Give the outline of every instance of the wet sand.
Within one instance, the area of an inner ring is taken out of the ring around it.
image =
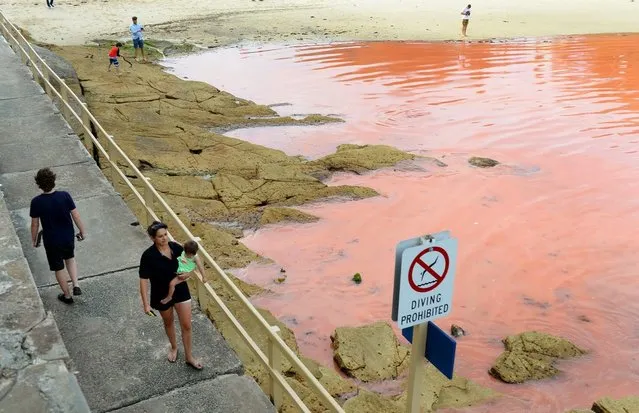
[[[276,261],[277,266],[252,266],[239,273],[245,280],[269,287],[275,293],[255,298],[253,303],[270,309],[296,332],[302,352],[330,364],[329,335],[336,326],[357,325],[390,317],[394,244],[424,232],[450,229],[461,241],[452,316],[438,322],[443,328],[454,322],[463,325],[471,334],[459,340],[456,372],[509,395],[493,405],[468,409],[474,412],[501,411],[561,412],[602,396],[620,397],[635,391],[639,376],[638,288],[634,280],[639,179],[638,155],[639,55],[633,52],[638,36],[581,36],[550,41],[526,41],[504,44],[435,44],[383,43],[301,47],[266,46],[261,49],[229,49],[213,54],[188,57],[178,62],[177,72],[192,79],[206,80],[231,92],[262,103],[291,103],[277,109],[289,113],[323,112],[343,115],[346,123],[318,128],[268,128],[234,131],[243,139],[314,158],[331,151],[340,143],[383,143],[443,160],[449,166],[441,169],[424,162],[360,176],[345,174],[335,176],[330,183],[365,185],[380,191],[381,197],[354,202],[317,204],[300,209],[323,218],[315,224],[274,226],[249,235],[242,241],[250,248]],[[502,348],[500,337],[533,329],[564,336],[592,352],[584,358],[559,364],[564,373],[556,379],[516,386],[500,385],[485,373]],[[499,159],[504,164],[488,171],[472,168],[465,162],[471,154]],[[281,266],[287,270],[287,282],[275,284]],[[355,286],[349,279],[360,271],[364,283]]]
[[[460,38],[460,13],[469,1],[429,0],[270,0],[259,1],[237,0],[198,1],[176,0],[56,0],[54,9],[48,9],[44,0],[1,0],[0,8],[14,23],[30,32],[36,40],[59,45],[79,45],[96,38],[127,38],[131,15],[137,15],[141,24],[145,25],[147,38],[196,43],[205,47],[248,42],[317,42],[324,43],[337,40],[447,40]],[[528,1],[491,0],[475,3],[468,33],[471,39],[504,38],[593,33],[632,32],[637,30],[636,22],[639,4],[628,0],[544,0]]]

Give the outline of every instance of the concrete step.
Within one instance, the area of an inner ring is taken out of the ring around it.
[[[174,390],[166,394],[114,411],[113,413],[167,413],[178,412],[201,413],[276,413],[275,408],[253,380],[245,376],[225,375],[211,380],[203,381],[193,385]]]

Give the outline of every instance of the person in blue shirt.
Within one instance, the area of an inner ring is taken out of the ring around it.
[[[139,55],[140,53],[145,63],[147,61],[144,50],[144,41],[142,32],[144,31],[143,26],[138,24],[136,16],[132,16],[132,23],[129,28],[132,37],[134,50],[135,54],[135,60],[139,62]]]
[[[73,299],[69,291],[68,280],[70,276],[73,287],[73,295],[82,295],[78,282],[77,267],[74,255],[74,236],[80,241],[85,238],[85,230],[74,202],[70,194],[64,191],[54,191],[56,174],[48,168],[43,168],[38,171],[35,177],[35,182],[42,191],[41,194],[32,199],[30,206],[31,228],[32,242],[34,247],[38,247],[38,235],[40,224],[42,225],[42,238],[50,270],[54,272],[62,293],[58,295],[58,299],[67,304],[73,304]],[[74,223],[78,227],[79,233],[74,235]]]

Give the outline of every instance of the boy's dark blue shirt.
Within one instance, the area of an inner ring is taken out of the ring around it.
[[[33,218],[39,218],[42,225],[43,233],[43,242],[47,245],[60,245],[65,246],[74,243],[74,230],[72,218],[70,212],[76,208],[76,206],[72,198],[68,192],[64,191],[56,191],[49,194],[41,194],[32,199],[30,209],[30,216]]]

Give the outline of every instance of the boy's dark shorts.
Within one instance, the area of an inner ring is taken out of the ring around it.
[[[115,65],[113,66],[117,67],[119,66],[119,62],[117,58],[109,58],[110,62],[110,64]]]
[[[45,245],[45,250],[49,267],[51,271],[59,271],[65,268],[64,260],[74,258],[74,244],[73,243],[66,245]]]

